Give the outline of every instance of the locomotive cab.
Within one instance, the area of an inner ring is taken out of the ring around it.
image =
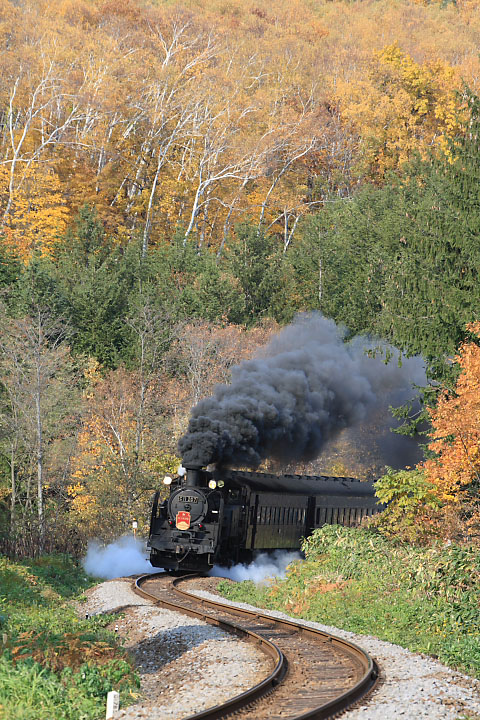
[[[222,525],[224,504],[223,495],[220,485],[209,473],[201,468],[191,467],[186,469],[181,468],[179,475],[173,479],[166,476],[164,483],[169,486],[170,496],[159,506],[159,492],[153,502],[149,542],[151,564],[155,567],[162,567],[167,570],[178,570],[207,572],[216,561],[216,551],[219,546]]]

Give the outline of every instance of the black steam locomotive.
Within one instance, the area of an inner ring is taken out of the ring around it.
[[[207,572],[215,564],[227,565],[250,561],[257,552],[279,549],[300,549],[301,538],[309,535],[313,530],[326,524],[356,525],[364,517],[379,511],[372,483],[349,478],[320,476],[290,475],[278,476],[254,472],[224,470],[211,472],[198,467],[182,468],[176,478],[165,477],[164,482],[170,489],[170,495],[163,503],[159,502],[160,492],[156,493],[153,503],[149,537],[150,561],[153,566],[171,570]]]

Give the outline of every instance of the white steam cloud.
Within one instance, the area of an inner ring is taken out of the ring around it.
[[[239,581],[251,580],[256,584],[265,583],[274,578],[281,578],[285,577],[287,568],[290,563],[301,558],[300,554],[297,552],[277,551],[271,554],[261,553],[251,564],[238,564],[228,568],[220,566],[216,566],[210,571],[209,575],[215,577],[225,577],[235,581]]]
[[[105,546],[94,540],[89,542],[87,554],[82,563],[86,572],[95,577],[110,579],[138,574],[153,572],[162,572],[158,568],[154,568],[150,563],[144,542],[132,536],[125,536]]]

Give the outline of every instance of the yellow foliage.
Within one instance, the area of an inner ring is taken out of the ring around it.
[[[181,463],[181,459],[177,456],[171,453],[166,452],[162,452],[147,460],[146,466],[157,478],[161,479],[166,474],[172,474],[176,475],[178,468]]]
[[[0,210],[12,203],[2,229],[8,243],[17,247],[26,262],[35,248],[46,255],[71,218],[85,202],[95,206],[107,230],[122,244],[143,229],[148,215],[151,245],[170,238],[176,225],[187,226],[194,214],[194,229],[214,248],[222,240],[225,223],[258,216],[268,192],[267,224],[291,212],[295,218],[311,209],[313,186],[333,193],[342,182],[349,189],[361,178],[381,179],[387,170],[395,169],[417,149],[422,152],[431,145],[446,148],[445,139],[455,133],[458,102],[454,94],[462,78],[473,87],[480,69],[477,47],[480,21],[475,2],[466,0],[440,8],[439,2],[365,3],[246,0],[196,0],[185,7],[176,3],[36,0],[26,3],[0,0],[1,85],[0,96],[4,120],[0,143]],[[316,140],[301,162],[292,162],[270,194],[270,189],[281,168],[310,140]],[[281,232],[281,219],[273,229]]]
[[[383,176],[386,171],[395,169],[410,158],[413,151],[425,152],[433,143],[446,150],[447,138],[455,134],[459,126],[457,90],[461,87],[461,78],[454,68],[441,61],[433,61],[422,64],[417,63],[395,43],[373,54],[369,75],[357,84],[343,83],[337,90],[343,117],[363,138],[363,147],[365,170]]]
[[[36,162],[23,172],[23,183],[13,194],[13,201],[9,214],[4,218],[6,243],[14,247],[24,262],[28,263],[34,250],[48,256],[66,229],[70,216],[63,199],[61,182],[51,167]],[[7,202],[9,177],[7,168],[4,164],[0,169],[0,195],[4,211]]]

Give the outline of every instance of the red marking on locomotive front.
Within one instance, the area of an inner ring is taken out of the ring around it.
[[[177,529],[182,530],[188,530],[190,526],[191,516],[190,512],[184,511],[179,511],[176,516],[176,525]]]

